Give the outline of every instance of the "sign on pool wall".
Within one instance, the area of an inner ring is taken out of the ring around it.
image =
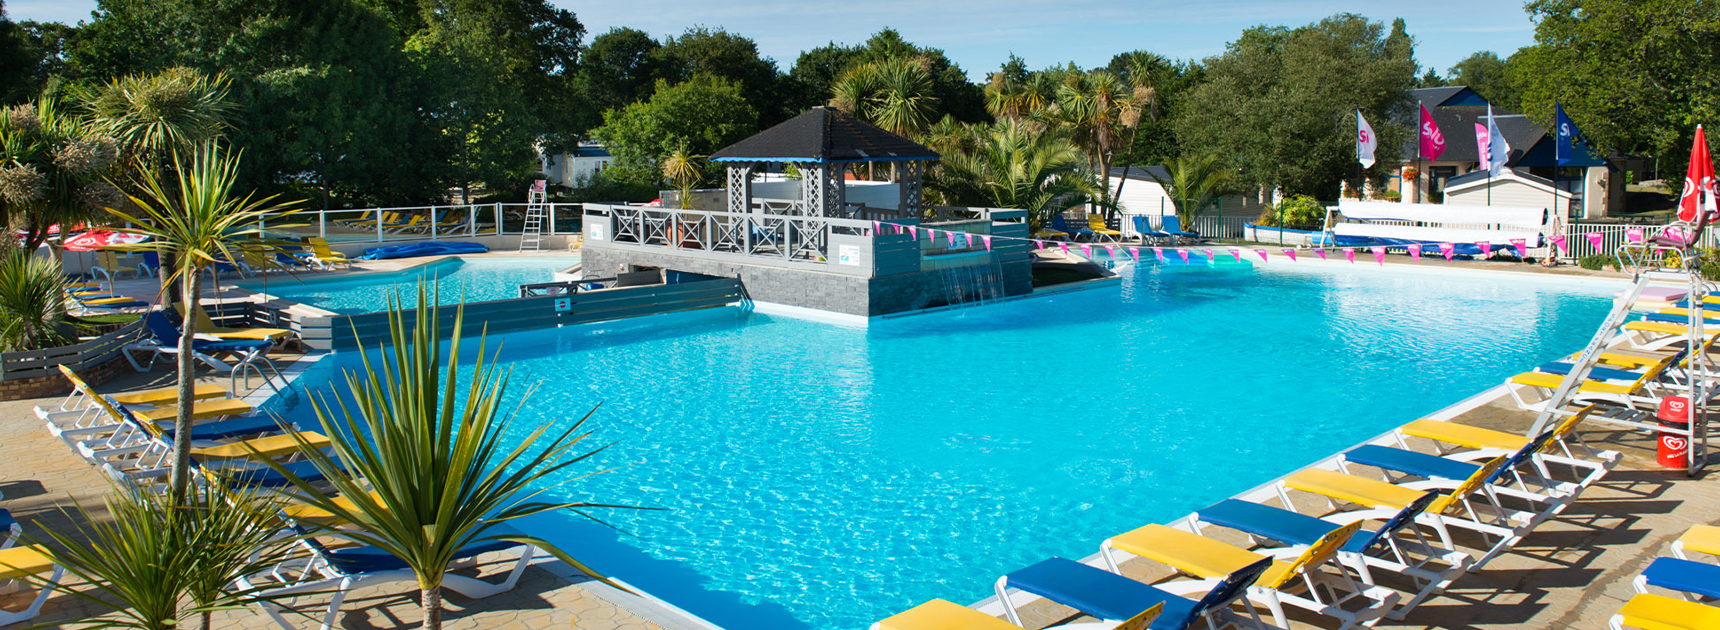
[[[838,264],[848,266],[860,266],[860,261],[859,250],[857,245],[840,245],[838,248]]]

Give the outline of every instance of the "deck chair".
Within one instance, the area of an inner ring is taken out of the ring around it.
[[[158,275],[160,269],[159,254],[154,251],[143,251],[142,261],[138,264],[137,269],[139,277],[154,277]]]
[[[237,583],[247,589],[265,589],[257,605],[286,630],[297,630],[290,619],[299,617],[290,611],[287,599],[300,594],[333,594],[321,621],[320,630],[335,628],[345,596],[356,589],[382,584],[415,581],[414,572],[394,555],[370,546],[330,547],[309,534],[309,530],[295,526],[292,530],[309,559],[293,559],[274,571],[242,578]],[[538,550],[533,545],[490,539],[470,544],[457,552],[454,559],[457,563],[474,561],[481,554],[518,549],[518,556],[501,581],[491,582],[452,573],[444,576],[443,586],[469,598],[480,599],[513,589]],[[486,537],[517,535],[518,531],[500,524],[487,530]],[[278,581],[279,585],[272,588],[265,580]]]
[[[90,269],[92,275],[99,276],[111,286],[112,282],[123,274],[131,274],[134,279],[140,276],[137,268],[124,265],[115,251],[111,250],[98,250],[96,253],[97,265]]]
[[[1089,229],[1081,227],[1073,227],[1069,225],[1061,214],[1053,214],[1051,217],[1051,229],[1057,232],[1061,232],[1078,241],[1083,235],[1092,238],[1096,235]]]
[[[1712,630],[1720,627],[1720,608],[1653,594],[1636,594],[1609,620],[1609,627],[1613,630],[1623,630],[1628,627],[1658,630]]]
[[[1697,552],[1720,558],[1720,527],[1714,526],[1697,524],[1692,526],[1678,539],[1672,543],[1670,548],[1674,557],[1682,559],[1689,559],[1687,552]]]
[[[275,345],[269,340],[225,340],[200,334],[193,342],[194,357],[219,372],[230,374],[236,379],[244,368],[266,367],[279,380],[280,374],[266,354]],[[135,369],[141,372],[148,371],[157,356],[178,354],[180,326],[170,320],[165,310],[152,310],[144,315],[145,333],[136,341],[124,347],[124,354]],[[148,364],[139,364],[133,355],[133,351],[149,352]],[[228,354],[237,358],[233,364],[216,358],[215,354]]]
[[[210,335],[222,340],[265,340],[273,342],[278,345],[291,340],[294,334],[292,330],[286,329],[255,327],[236,328],[218,326],[205,309],[200,307],[192,312],[195,333]],[[169,309],[173,318],[183,321],[183,303],[176,303]]]
[[[1637,593],[1649,593],[1650,586],[1674,592],[1680,598],[1691,601],[1701,601],[1700,598],[1720,599],[1720,565],[1669,557],[1661,557],[1655,559],[1644,571],[1633,579],[1633,585]]]
[[[68,291],[63,295],[77,307],[87,311],[111,311],[121,309],[148,307],[149,303],[133,298],[111,294],[101,294],[79,293]]]
[[[994,587],[998,601],[1002,603],[1011,628],[1023,626],[1018,609],[1009,592],[1015,590],[1044,598],[1109,623],[1059,626],[1065,628],[1084,626],[1110,628],[1114,622],[1119,629],[1150,615],[1143,627],[1165,630],[1205,627],[1219,628],[1238,620],[1229,608],[1239,601],[1245,603],[1246,590],[1273,566],[1272,559],[1261,559],[1241,568],[1219,580],[1197,600],[1172,593],[1159,586],[1146,584],[1100,568],[1058,557],[1054,557],[1000,577]],[[1250,605],[1250,616],[1257,627],[1261,622]]]
[[[0,549],[0,583],[8,584],[3,588],[8,592],[31,580],[53,582],[59,582],[64,574],[64,569],[53,557],[49,549],[40,545],[25,545]],[[23,610],[17,611],[0,610],[0,627],[32,619],[38,615],[51,590],[43,587]]]
[[[1095,238],[1102,239],[1108,239],[1115,243],[1121,240],[1122,232],[1108,227],[1103,216],[1096,214],[1088,214],[1087,219],[1088,229],[1095,234]]]
[[[1141,237],[1144,243],[1149,241],[1170,244],[1173,237],[1168,233],[1151,227],[1149,218],[1145,216],[1134,216],[1132,220],[1134,228]]]
[[[1609,347],[1627,346],[1635,349],[1653,351],[1684,343],[1688,334],[1688,325],[1680,323],[1639,320],[1625,323],[1621,328],[1621,333],[1609,342]],[[1720,336],[1720,327],[1708,332],[1705,343],[1712,343],[1716,336]]]
[[[1669,356],[1640,372],[1631,374],[1635,379],[1621,383],[1615,383],[1591,378],[1584,381],[1567,404],[1599,404],[1612,407],[1632,408],[1641,402],[1652,402],[1660,388],[1657,381],[1669,367],[1682,358],[1682,352]],[[1566,376],[1541,372],[1524,372],[1506,379],[1505,387],[1519,408],[1539,412],[1545,411],[1554,403],[1553,396]]]
[[[326,270],[331,270],[342,266],[350,268],[352,263],[345,255],[333,251],[325,239],[318,237],[308,237],[305,242],[310,246],[313,261]]]
[[[1355,465],[1380,469],[1386,482],[1421,490],[1455,490],[1481,471],[1483,464],[1379,445],[1367,444],[1342,453],[1337,463],[1339,472],[1357,474],[1350,466]],[[1555,431],[1544,432],[1522,448],[1506,456],[1487,481],[1489,490],[1495,497],[1506,497],[1532,506],[1522,512],[1533,516],[1525,526],[1532,528],[1563,511],[1587,486],[1576,483],[1554,481],[1541,474],[1527,474],[1521,469],[1532,464],[1539,453],[1551,444]],[[1575,424],[1561,422],[1561,427]]]
[[[1179,217],[1174,214],[1168,214],[1163,216],[1162,221],[1162,231],[1168,234],[1175,239],[1182,240],[1190,243],[1199,241],[1201,237],[1198,233],[1181,230]]]

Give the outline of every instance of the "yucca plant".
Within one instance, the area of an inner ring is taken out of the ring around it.
[[[296,432],[306,456],[350,504],[339,502],[277,464],[270,465],[290,479],[311,504],[350,524],[339,536],[386,551],[403,561],[416,574],[423,611],[423,629],[441,628],[441,588],[445,572],[461,548],[493,541],[511,541],[534,545],[599,580],[607,580],[546,540],[496,527],[508,521],[550,511],[565,510],[596,520],[586,510],[628,506],[540,499],[549,490],[590,474],[557,478],[561,473],[604,450],[575,451],[591,433],[582,429],[591,413],[559,429],[556,422],[539,424],[512,447],[504,442],[518,409],[503,410],[510,373],[498,370],[482,338],[467,386],[458,383],[463,306],[457,308],[446,358],[442,354],[438,304],[420,283],[414,319],[409,317],[397,294],[389,301],[390,345],[377,349],[374,360],[360,339],[362,369],[345,372],[345,384],[356,406],[334,403],[327,392],[310,396],[324,433],[331,439],[333,455],[314,448]]]
[[[172,268],[164,268],[163,291],[177,283],[183,293],[177,301],[186,305],[179,344],[177,385],[179,400],[192,399],[195,364],[193,315],[200,307],[201,273],[218,261],[232,261],[263,254],[253,259],[272,265],[273,253],[286,253],[289,243],[264,237],[261,227],[266,217],[280,229],[296,226],[278,224],[278,217],[293,214],[292,203],[273,203],[276,196],[255,199],[250,193],[241,197],[234,189],[242,154],[231,154],[210,143],[196,150],[185,164],[176,153],[173,172],[165,176],[158,168],[146,167],[141,178],[142,195],[129,195],[136,212],[109,208],[109,212],[128,226],[114,230],[150,237],[145,242],[111,247],[118,250],[157,252],[165,265],[171,260]],[[170,484],[172,497],[183,499],[189,483],[190,431],[175,432]],[[180,405],[176,426],[192,426],[191,405]]]
[[[691,209],[691,193],[704,179],[704,172],[700,164],[702,156],[690,154],[684,142],[678,149],[664,159],[662,166],[663,175],[668,182],[676,186],[680,194],[679,200],[681,209]]]
[[[228,98],[230,81],[223,75],[207,76],[192,68],[175,67],[150,75],[130,75],[114,78],[102,85],[74,87],[74,92],[94,127],[117,140],[128,157],[142,159],[147,166],[166,161],[173,154],[190,150],[219,136],[228,126],[227,119],[235,106]]]
[[[81,524],[73,531],[49,528],[46,536],[59,548],[53,554],[68,576],[59,583],[42,583],[42,587],[96,604],[105,613],[71,623],[79,627],[172,630],[182,627],[187,617],[202,617],[202,628],[209,629],[214,611],[239,607],[264,599],[261,590],[232,587],[238,577],[264,571],[288,558],[292,537],[278,537],[280,498],[244,488],[230,488],[210,479],[189,502],[175,502],[169,497],[117,485],[105,500],[106,514],[96,513],[77,503],[68,520]]]
[[[30,251],[16,245],[0,244],[0,351],[8,352],[39,349],[66,345],[76,340],[76,334],[67,318],[64,293],[66,282],[60,266],[53,258],[33,256]]]

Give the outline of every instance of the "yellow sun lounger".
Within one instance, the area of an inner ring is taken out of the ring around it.
[[[332,513],[321,508],[303,502],[293,502],[281,507],[281,513],[291,519],[326,524],[341,520]],[[335,503],[346,509],[356,511],[358,508],[356,502],[346,495],[333,498]],[[374,501],[381,503],[381,495],[373,490],[369,492]]]
[[[1641,628],[1647,630],[1713,630],[1720,627],[1720,608],[1670,597],[1651,594],[1636,594],[1610,619],[1609,627],[1615,630],[1627,628]]]
[[[8,580],[22,582],[27,578],[42,579],[43,574],[52,574],[45,579],[50,582],[58,582],[64,574],[64,568],[55,561],[47,548],[40,545],[26,545],[0,550],[0,581]],[[0,610],[0,626],[16,623],[34,618],[39,613],[51,590],[43,588],[23,611],[12,611]]]
[[[1625,344],[1640,350],[1659,350],[1684,341],[1689,332],[1688,326],[1681,323],[1645,321],[1640,320],[1625,323],[1621,328],[1621,333],[1610,345],[1615,346]],[[1720,332],[1720,325],[1706,332],[1706,343],[1712,343]]]
[[[248,458],[269,459],[302,451],[300,442],[288,433],[192,449],[192,455],[200,459],[217,460],[244,459]],[[316,432],[304,432],[300,435],[310,447],[319,449],[331,445],[328,437]]]
[[[1671,546],[1671,550],[1675,557],[1689,561],[1686,552],[1691,551],[1720,557],[1720,527],[1699,524],[1692,526],[1678,539]]]
[[[208,315],[207,311],[200,307],[193,312],[193,324],[195,333],[211,335],[224,340],[265,340],[278,342],[292,336],[294,332],[288,329],[268,328],[237,328],[221,327]],[[175,304],[175,310],[180,313],[184,312],[183,304]]]
[[[875,630],[1021,630],[1016,626],[998,618],[943,599],[933,599],[901,613],[892,616],[876,623],[871,627]]]
[[[244,415],[254,412],[254,407],[240,399],[232,398],[197,400],[193,404],[191,417],[194,421],[229,416]],[[141,419],[159,422],[176,420],[180,408],[175,405],[133,411]]]
[[[313,259],[325,268],[332,268],[338,266],[351,266],[350,260],[343,254],[333,251],[325,239],[318,237],[308,237],[305,242],[310,245]]]
[[[1569,403],[1601,403],[1624,407],[1633,407],[1638,399],[1651,397],[1657,381],[1673,363],[1675,355],[1670,355],[1641,372],[1632,383],[1613,383],[1589,379],[1580,384]],[[1520,409],[1543,412],[1552,402],[1552,397],[1568,375],[1539,372],[1525,372],[1510,377],[1505,384],[1509,393]]]

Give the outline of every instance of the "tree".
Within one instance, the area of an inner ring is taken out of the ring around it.
[[[1400,19],[1389,28],[1354,14],[1340,14],[1300,28],[1258,27],[1249,29],[1221,55],[1204,61],[1205,82],[1189,91],[1175,121],[1177,136],[1184,151],[1211,154],[1236,166],[1241,185],[1282,189],[1286,193],[1305,193],[1321,198],[1336,198],[1339,180],[1355,173],[1352,111],[1359,109],[1372,121],[1405,120],[1410,112],[1407,94],[1417,67],[1413,54],[1413,43]],[[1381,142],[1376,155],[1394,156],[1409,130],[1378,122],[1373,125]]]
[[[1095,166],[1104,190],[1109,190],[1109,174],[1114,149],[1123,142],[1124,135],[1137,126],[1152,97],[1150,88],[1142,86],[1138,92],[1108,71],[1069,74],[1057,92],[1058,120],[1072,131],[1072,135],[1086,146],[1090,166]]]
[[[841,75],[832,87],[831,106],[866,120],[883,129],[904,136],[915,136],[930,124],[932,115],[936,110],[937,100],[933,93],[928,60],[916,57],[893,57],[852,66]]]
[[[0,2],[0,105],[24,102],[39,94],[39,87],[36,83],[33,71],[38,61],[27,48],[24,30],[17,24],[6,18],[4,2]]]
[[[1170,177],[1169,181],[1159,181],[1173,201],[1180,225],[1187,229],[1192,229],[1201,212],[1228,191],[1232,175],[1226,170],[1226,165],[1213,156],[1184,155],[1169,164],[1168,169]]]
[[[426,630],[441,628],[441,585],[449,566],[462,548],[494,541],[510,541],[537,546],[587,574],[609,581],[547,541],[502,527],[511,520],[563,509],[589,518],[588,509],[626,506],[544,500],[545,491],[577,478],[563,472],[602,451],[575,452],[585,438],[584,423],[592,413],[573,423],[547,423],[524,429],[525,437],[514,444],[507,443],[514,413],[502,409],[510,381],[482,341],[468,386],[455,387],[462,343],[458,333],[445,340],[440,330],[439,307],[421,282],[411,322],[397,297],[389,308],[390,344],[374,361],[361,346],[365,369],[346,372],[346,385],[355,404],[350,407],[316,396],[312,401],[324,434],[330,438],[334,456],[313,447],[299,431],[292,432],[307,457],[343,500],[338,500],[274,462],[268,464],[293,482],[307,503],[354,527],[338,532],[345,538],[380,549],[405,562],[417,577]],[[453,331],[463,330],[463,305],[456,310]]]
[[[673,85],[659,81],[650,100],[605,113],[605,125],[592,132],[616,158],[616,167],[635,182],[661,182],[659,164],[663,158],[682,148],[691,154],[706,155],[755,133],[758,128],[758,114],[747,102],[739,85],[721,78],[700,74],[682,83]]]
[[[186,151],[220,137],[229,125],[229,117],[234,108],[229,98],[229,81],[223,75],[207,76],[191,68],[176,67],[150,75],[130,75],[114,78],[101,86],[81,87],[74,90],[93,128],[115,139],[128,161],[140,161],[156,166],[176,153]]]
[[[64,295],[67,281],[60,263],[53,258],[34,256],[32,251],[7,241],[0,243],[0,352],[18,352],[61,346],[76,342],[77,336],[67,317]]]
[[[185,305],[177,356],[177,399],[191,401],[195,382],[194,315],[201,307],[200,275],[217,261],[249,260],[272,266],[275,254],[288,254],[283,242],[263,238],[261,226],[265,216],[281,229],[279,216],[290,213],[292,204],[275,204],[273,195],[259,199],[249,194],[240,198],[235,190],[242,154],[231,154],[209,143],[192,152],[187,164],[175,153],[172,175],[164,175],[160,168],[148,168],[139,182],[142,194],[128,195],[136,211],[108,209],[111,214],[128,225],[115,230],[150,237],[142,243],[113,247],[117,249],[158,252],[163,262],[164,290],[176,283],[183,289],[179,302]],[[175,431],[169,485],[175,504],[185,504],[190,482],[191,430]],[[192,405],[180,405],[175,427],[193,426]]]
[[[1535,44],[1519,51],[1511,60],[1513,84],[1521,88],[1522,111],[1537,123],[1550,126],[1556,101],[1561,103],[1591,145],[1603,152],[1649,153],[1669,164],[1686,164],[1696,124],[1720,119],[1720,95],[1712,87],[1720,83],[1720,6],[1712,2],[1639,2],[1627,0],[1536,0],[1526,6],[1536,24]]]
[[[786,112],[778,98],[778,75],[773,60],[759,56],[756,42],[725,30],[694,26],[678,37],[668,37],[654,54],[658,67],[658,77],[673,84],[687,81],[696,75],[702,74],[731,81],[740,87],[740,92],[758,116],[761,126],[772,125],[800,112]]]
[[[659,72],[657,68],[658,60],[654,53],[662,45],[644,32],[636,29],[617,27],[593,39],[582,57],[578,77],[579,91],[590,103],[588,129],[600,125],[604,112],[621,109],[635,102],[649,98]]]
[[[662,163],[662,170],[664,181],[676,186],[680,194],[679,201],[681,209],[691,209],[691,193],[706,177],[701,161],[705,156],[689,154],[683,146],[665,158]]]
[[[33,251],[48,240],[53,228],[60,226],[67,232],[73,224],[102,216],[101,207],[118,202],[119,192],[105,180],[120,157],[115,141],[84,124],[55,97],[44,94],[36,103],[0,110],[0,218],[8,228],[22,231],[22,241],[26,249]]]
[[[1086,157],[1064,131],[1043,128],[1028,122],[1004,119],[987,126],[970,126],[974,138],[971,152],[946,154],[930,174],[926,188],[947,205],[961,205],[1029,210],[1029,222],[1035,230],[1046,224],[1051,215],[1083,203],[1101,194],[1101,190],[1084,169]]]
[[[1509,62],[1489,50],[1475,53],[1460,61],[1449,70],[1449,84],[1467,86],[1496,107],[1515,112],[1521,109],[1521,97],[1512,82]]]

